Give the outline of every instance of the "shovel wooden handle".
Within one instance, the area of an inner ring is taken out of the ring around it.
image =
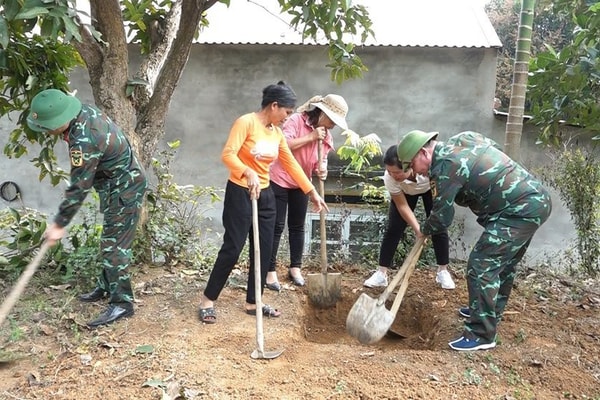
[[[417,239],[411,250],[405,259],[401,267],[392,280],[388,285],[382,294],[378,297],[378,304],[384,304],[389,296],[398,284],[404,277],[411,266],[412,266],[413,270],[419,258],[426,239],[425,236]]]
[[[407,288],[409,279],[413,272],[416,266],[418,260],[422,251],[425,240],[424,239],[416,242],[411,251],[405,260],[405,264],[408,263],[406,271],[404,275],[402,283],[391,307],[390,312],[395,316],[399,308]]]
[[[325,210],[323,207],[320,212],[320,245],[321,267],[322,274],[326,274],[328,269],[327,262],[327,254],[326,231],[326,225]],[[318,168],[320,168],[323,160],[322,140],[319,140],[317,152],[318,152]],[[319,178],[319,188],[320,196],[324,199],[325,197],[324,182],[325,181]]]
[[[0,327],[5,320],[13,307],[24,291],[29,281],[34,274],[50,246],[49,242],[45,241],[42,245],[41,248],[34,258],[26,267],[11,291],[0,307]]]

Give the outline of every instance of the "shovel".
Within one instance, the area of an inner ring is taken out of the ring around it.
[[[382,339],[389,330],[393,323],[403,297],[408,285],[408,279],[413,272],[422,250],[425,241],[424,237],[418,239],[409,253],[399,271],[378,299],[373,299],[364,293],[359,297],[347,316],[346,325],[347,330],[350,335],[357,338],[363,344],[372,344]],[[403,280],[392,306],[390,311],[385,308],[385,302],[402,278]]]
[[[320,245],[321,267],[321,273],[307,275],[307,280],[308,296],[312,303],[318,307],[323,308],[329,308],[334,306],[339,300],[341,296],[341,273],[335,273],[327,274],[327,253],[326,232],[325,209],[321,209],[320,214]],[[321,166],[323,154],[322,153],[322,141],[320,141],[318,147],[318,165]],[[319,178],[320,196],[325,199],[324,181]]]
[[[256,314],[256,338],[257,348],[251,353],[251,358],[256,359],[273,359],[282,354],[283,350],[269,351],[264,350],[263,316],[262,311],[262,295],[261,290],[262,286],[261,275],[260,246],[258,220],[258,212],[257,199],[253,198],[252,201],[252,222],[253,230],[254,252],[254,272],[255,292]]]
[[[49,242],[45,241],[36,255],[30,263],[26,267],[11,291],[0,307],[0,326],[4,322],[12,308],[20,297],[25,289],[29,281],[34,274],[50,246]]]

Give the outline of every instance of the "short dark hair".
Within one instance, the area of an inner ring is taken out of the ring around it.
[[[261,107],[264,108],[276,101],[281,107],[292,108],[296,108],[297,97],[295,93],[291,87],[283,81],[280,81],[276,84],[272,84],[264,88],[262,92],[263,96],[262,98]]]
[[[403,169],[399,159],[398,156],[397,149],[398,145],[391,145],[386,151],[384,155],[383,161],[384,165],[392,166],[396,166],[401,169]]]
[[[308,117],[308,123],[312,126],[316,126],[323,111],[317,107],[314,107],[314,109],[305,112]]]

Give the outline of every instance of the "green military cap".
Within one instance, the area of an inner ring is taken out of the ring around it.
[[[398,145],[397,150],[398,159],[401,163],[404,170],[407,170],[410,166],[411,161],[425,144],[438,136],[439,132],[426,132],[419,130],[414,130],[409,132],[403,137]]]
[[[44,132],[56,129],[75,118],[81,110],[82,106],[81,101],[75,97],[68,95],[61,91],[56,89],[47,89],[37,94],[32,100],[30,112],[27,118],[27,123],[29,128],[37,132]]]

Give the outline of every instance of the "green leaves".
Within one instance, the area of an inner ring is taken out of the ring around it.
[[[168,266],[180,263],[195,267],[200,270],[212,264],[208,259],[213,256],[206,251],[207,245],[204,240],[207,230],[203,223],[208,205],[221,200],[219,195],[220,191],[215,188],[190,185],[180,185],[176,183],[171,172],[171,165],[177,150],[181,144],[180,139],[167,143],[168,148],[160,152],[158,157],[152,159],[151,167],[158,183],[148,191],[148,217],[144,227],[136,238],[134,246],[134,253],[142,257],[151,253],[153,259],[143,261],[156,263],[160,262]]]
[[[354,52],[354,45],[351,43],[345,44],[340,41],[329,45],[329,59],[332,61],[326,65],[331,69],[330,79],[338,84],[340,84],[346,80],[362,77],[362,73],[368,71],[368,68],[363,64],[361,59]]]
[[[375,36],[371,28],[372,24],[365,7],[361,5],[351,5],[350,0],[324,0],[320,2],[307,2],[303,0],[278,0],[282,11],[292,15],[291,26],[298,31],[301,27],[303,39],[311,39],[317,42],[324,37],[329,45],[328,55],[330,61],[327,65],[331,70],[331,79],[339,84],[348,79],[360,78],[367,69],[355,52],[355,46],[353,42],[357,40],[354,36],[360,33],[360,42],[364,43],[369,36]]]
[[[17,273],[21,272],[22,268],[26,266],[33,254],[33,250],[37,248],[41,243],[43,234],[46,228],[46,216],[34,210],[8,208],[0,213],[0,232],[4,233],[8,232],[9,237],[0,236],[0,247],[5,250],[2,255],[7,261],[1,270],[9,271]]]
[[[363,168],[370,166],[371,161],[374,157],[382,155],[381,145],[380,147],[381,140],[376,133],[372,133],[362,137],[352,130],[347,130],[341,133],[346,137],[345,143],[336,151],[341,160],[349,160],[349,164],[346,167],[344,172],[354,171],[355,173],[360,174]]]
[[[21,8],[20,2],[16,0],[6,0],[3,5],[4,13],[5,18],[10,21],[11,20],[13,20]]]
[[[556,158],[542,173],[543,178],[554,188],[558,190],[561,199],[569,210],[577,232],[577,246],[580,259],[580,268],[590,276],[598,276],[600,272],[600,162],[596,148],[580,148],[576,145],[566,147],[555,154]],[[572,271],[575,272],[577,266],[571,266]]]
[[[531,102],[533,118],[532,122],[542,127],[542,132],[539,138],[539,142],[558,146],[564,139],[561,134],[561,127],[563,123],[580,126],[593,133],[600,133],[600,61],[598,57],[600,46],[598,39],[600,32],[600,3],[596,2],[589,7],[580,2],[572,0],[559,0],[554,3],[556,15],[570,16],[571,21],[576,24],[572,41],[558,51],[550,46],[546,47],[547,51],[540,53],[530,61],[529,91],[528,96]]]
[[[0,116],[11,115],[19,115],[16,119],[17,126],[10,134],[4,149],[5,156],[18,158],[26,154],[28,143],[38,143],[42,145],[39,156],[33,159],[34,164],[40,168],[40,179],[50,177],[53,184],[59,183],[64,177],[64,172],[54,166],[56,160],[53,151],[53,147],[57,139],[41,133],[29,130],[25,122],[30,102],[34,95],[40,91],[49,87],[68,90],[68,80],[67,75],[72,68],[83,63],[79,55],[72,46],[47,38],[39,36],[29,37],[12,31],[12,37],[6,49],[0,51],[0,94]]]
[[[73,38],[80,40],[79,26],[74,11],[70,8],[71,0],[6,0],[2,2],[3,12],[0,16],[0,113],[0,117],[7,115],[19,115],[16,119],[17,128],[12,131],[3,150],[7,157],[21,157],[27,153],[27,143],[39,143],[43,146],[39,156],[33,159],[34,164],[40,168],[39,179],[50,177],[52,183],[57,184],[65,177],[64,172],[54,166],[56,159],[52,151],[57,138],[49,138],[44,134],[31,131],[26,125],[29,104],[34,95],[44,89],[51,87],[68,91],[68,75],[74,67],[84,65],[79,53],[67,42]],[[35,26],[39,26],[39,35],[34,30]]]
[[[48,9],[43,7],[39,7],[25,8],[25,7],[13,18],[18,19],[28,19],[37,18],[43,15],[45,15],[49,13]]]
[[[126,26],[129,36],[132,36],[131,42],[141,44],[141,50],[142,54],[149,54],[156,42],[161,39],[164,33],[166,17],[167,13],[172,6],[172,1],[168,0],[159,1],[151,0],[125,0],[121,2],[122,6],[123,19],[128,22]]]
[[[0,45],[4,50],[8,45],[10,37],[9,36],[8,25],[6,20],[3,15],[0,15]]]
[[[377,166],[372,166],[371,163],[374,158],[382,155],[381,140],[376,133],[371,133],[362,137],[352,130],[347,130],[341,133],[346,137],[344,144],[338,148],[337,153],[341,160],[349,161],[343,172],[346,174],[357,177],[362,180],[350,188],[362,188],[361,193],[361,197],[368,202],[373,201],[381,201],[384,197],[385,188],[380,185],[375,185],[372,183],[380,178],[376,177],[374,179],[370,173],[380,168]]]

